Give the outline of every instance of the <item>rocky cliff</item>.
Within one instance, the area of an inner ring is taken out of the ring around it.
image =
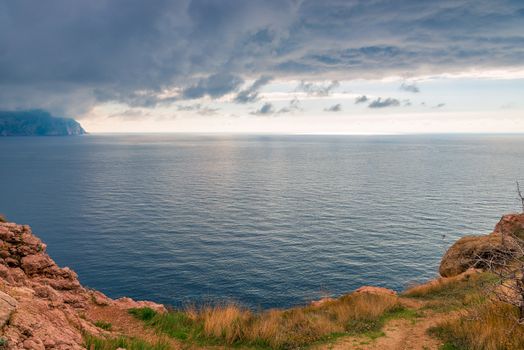
[[[523,249],[518,249],[517,245],[522,244],[521,240],[524,239],[524,213],[520,214],[509,214],[502,217],[490,234],[477,236],[467,236],[460,239],[449,248],[442,259],[439,270],[442,277],[452,277],[464,272],[470,268],[482,268],[481,264],[481,260],[497,255],[501,257],[501,252],[506,252],[513,247],[516,253],[520,253]]]
[[[46,245],[32,233],[29,226],[0,222],[0,349],[32,349],[36,350],[55,349],[83,349],[83,335],[87,333],[97,335],[108,332],[96,326],[90,316],[97,307],[103,307],[106,313],[113,314],[130,308],[147,306],[162,312],[166,310],[164,306],[149,302],[137,302],[127,298],[112,300],[100,292],[85,288],[79,283],[76,273],[67,267],[61,269],[46,253]]]
[[[59,136],[78,135],[87,134],[78,122],[72,119],[55,117],[43,110],[29,110],[27,111],[0,111],[0,136]]]

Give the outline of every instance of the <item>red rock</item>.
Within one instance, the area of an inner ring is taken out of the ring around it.
[[[354,293],[364,293],[379,294],[383,294],[396,296],[397,294],[398,293],[393,290],[381,287],[371,286],[363,286],[354,291],[356,292]]]
[[[42,272],[46,269],[53,265],[54,265],[52,261],[48,256],[40,254],[36,254],[32,255],[29,255],[22,258],[21,262],[21,266],[25,273],[30,276]]]

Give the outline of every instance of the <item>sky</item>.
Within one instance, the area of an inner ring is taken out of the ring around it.
[[[368,134],[524,132],[524,3],[520,0],[433,1],[269,0],[156,0],[148,1],[126,0],[0,0],[0,110],[45,109],[56,115],[75,118],[90,132],[142,132]]]

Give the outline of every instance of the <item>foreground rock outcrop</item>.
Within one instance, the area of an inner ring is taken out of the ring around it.
[[[46,253],[46,245],[32,233],[29,226],[0,222],[0,338],[7,343],[6,349],[32,349],[36,350],[55,349],[83,349],[83,333],[97,335],[108,332],[97,327],[86,316],[90,308],[103,306],[120,310],[136,307],[148,306],[161,312],[165,311],[164,306],[150,302],[137,302],[128,298],[113,300],[98,291],[86,289],[81,285],[75,272],[68,268],[60,268]]]
[[[449,248],[442,259],[439,270],[441,277],[450,277],[458,275],[471,268],[484,268],[482,261],[492,257],[503,258],[507,253],[521,254],[522,249],[519,249],[519,240],[524,239],[524,214],[510,214],[502,217],[491,234],[479,236],[467,236],[460,239]]]

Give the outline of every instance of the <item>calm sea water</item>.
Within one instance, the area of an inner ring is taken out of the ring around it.
[[[409,283],[435,277],[444,248],[460,236],[490,232],[501,214],[518,210],[514,181],[519,178],[524,182],[524,136],[191,136],[169,135],[90,135],[84,137],[0,138],[0,211],[16,222],[30,224],[35,232],[49,245],[48,251],[56,261],[77,271],[82,282],[113,297],[128,296],[176,305],[224,300],[234,300],[253,307],[291,306],[304,303],[325,294],[341,295],[365,284],[384,286],[400,290]]]

